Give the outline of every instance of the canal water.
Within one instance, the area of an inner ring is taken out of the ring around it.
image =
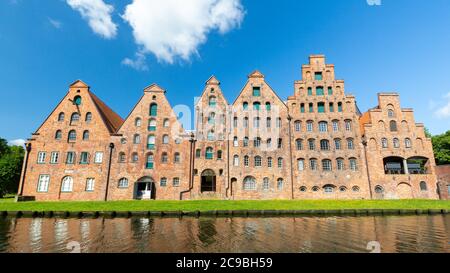
[[[158,218],[72,219],[50,218],[0,218],[0,252],[23,252],[28,253],[41,252],[62,253],[71,252],[94,253],[172,253],[258,253],[262,252],[277,253],[347,253],[351,252],[366,253],[373,251],[392,253],[450,253],[450,216],[443,215],[427,216],[379,216],[357,217],[286,217],[264,218]]]

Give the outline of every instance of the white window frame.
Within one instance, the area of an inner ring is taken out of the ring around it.
[[[87,178],[86,181],[86,192],[93,192],[95,189],[95,178]]]
[[[69,193],[73,192],[73,178],[71,176],[67,176],[63,178],[61,185],[61,192],[64,193]]]
[[[37,192],[41,193],[45,193],[48,192],[50,180],[50,175],[42,174],[44,175],[40,175],[39,178],[37,188]]]
[[[59,162],[59,152],[52,152],[51,155],[50,163],[53,164],[58,164]]]
[[[94,162],[95,164],[99,164],[103,163],[103,152],[97,152],[95,153]]]
[[[45,164],[46,152],[38,152],[37,163],[40,164]]]

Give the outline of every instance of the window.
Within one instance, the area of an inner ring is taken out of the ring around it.
[[[157,126],[157,121],[155,119],[151,119],[149,120],[148,131],[154,132],[155,130],[156,132]]]
[[[398,130],[397,127],[397,123],[394,121],[390,121],[390,131],[392,132],[396,132]]]
[[[281,118],[277,118],[276,121],[276,126],[277,128],[281,128],[282,126],[282,119]]]
[[[163,123],[163,127],[166,128],[168,128],[170,126],[170,122],[169,119],[164,119]]]
[[[167,178],[164,177],[160,179],[160,187],[166,187],[167,185]]]
[[[154,155],[152,154],[148,154],[147,156],[146,169],[153,169],[154,167]]]
[[[322,161],[322,170],[325,171],[332,171],[332,164],[331,160],[326,159]]]
[[[212,147],[208,147],[207,149],[206,147],[206,153],[205,155],[206,159],[210,160],[213,159],[214,153],[213,149]]]
[[[268,179],[267,177],[263,179],[263,190],[269,190],[270,188],[270,182],[269,177]]]
[[[212,111],[209,115],[208,120],[208,124],[213,125],[215,124],[215,113],[213,112]]]
[[[391,109],[389,109],[388,112],[388,116],[389,118],[393,118],[395,115],[393,110]]]
[[[278,149],[281,149],[283,146],[283,141],[280,137],[278,140],[278,146],[277,144]]]
[[[140,144],[141,142],[141,140],[140,135],[136,134],[137,135],[134,135],[133,139],[133,143],[136,144]]]
[[[234,147],[238,147],[239,145],[238,137],[234,137],[233,141],[233,145]]]
[[[273,161],[272,157],[269,157],[267,160],[268,164],[268,168],[272,168],[273,166]]]
[[[67,152],[66,164],[74,164],[75,162],[75,152]]]
[[[156,149],[155,148],[156,139],[155,136],[151,135],[149,137],[148,135],[147,142],[147,149],[152,150]]]
[[[89,162],[89,153],[87,152],[82,152],[80,158],[80,164],[88,164]]]
[[[68,141],[71,142],[76,141],[76,132],[75,130],[71,130],[68,135]]]
[[[243,110],[248,110],[248,102],[243,102]]]
[[[296,142],[296,149],[299,151],[303,150],[303,140],[301,139],[297,139]]]
[[[323,77],[322,72],[315,72],[315,80],[318,81],[324,80],[323,79]]]
[[[313,139],[309,139],[308,142],[309,150],[314,151],[315,149],[315,140]]]
[[[254,160],[255,160],[255,167],[262,167],[262,158],[260,156],[256,156]]]
[[[328,87],[328,95],[333,95],[333,88],[332,87]]]
[[[310,159],[310,169],[314,171],[316,171],[318,169],[317,160],[318,159]]]
[[[93,178],[87,178],[86,182],[86,186],[85,190],[88,192],[93,192],[95,187],[95,179]]]
[[[271,111],[271,103],[270,102],[266,102],[266,109],[267,111]]]
[[[319,96],[323,96],[324,94],[324,88],[322,87],[317,87],[316,90],[316,95]]]
[[[337,168],[339,171],[343,171],[345,168],[345,166],[344,159],[340,158],[338,158],[336,162],[337,162]]]
[[[210,130],[208,133],[207,137],[208,141],[214,141],[215,139],[214,130]]]
[[[329,103],[329,112],[332,112],[330,113],[334,112],[334,103],[330,102],[332,103]]]
[[[80,119],[80,115],[77,113],[73,113],[71,117],[71,121],[70,119],[71,124],[78,122]]]
[[[305,163],[304,159],[297,159],[297,166],[299,171],[304,171],[305,167]]]
[[[335,139],[334,141],[335,145],[335,149],[337,150],[341,150],[342,148],[341,144],[341,140],[339,139]]]
[[[266,126],[267,128],[271,128],[271,125],[272,121],[270,117],[269,116],[266,120]]]
[[[256,190],[256,182],[255,178],[251,177],[246,177],[244,180],[244,184],[243,186],[244,190],[248,191],[252,190]]]
[[[281,158],[278,158],[278,168],[281,168],[279,169],[283,168],[283,158],[279,157]]]
[[[354,158],[352,158],[348,161],[350,161],[350,170],[353,171],[357,171],[357,160]]]
[[[340,101],[338,104],[338,112],[343,112],[342,104]]]
[[[133,153],[132,156],[132,161],[133,163],[137,163],[139,159],[139,157],[137,153]]]
[[[357,186],[353,186],[355,187],[352,187],[352,191],[355,192],[359,192],[360,190],[361,189]]]
[[[313,132],[313,121],[307,121],[307,131],[309,132]]]
[[[376,186],[375,188],[375,192],[378,194],[382,194],[384,191],[384,189],[380,186]]]
[[[65,118],[65,114],[66,113],[63,112],[59,113],[58,118],[58,122],[63,122]]]
[[[88,112],[86,115],[85,119],[86,123],[90,123],[92,120],[92,113]]]
[[[259,128],[260,126],[260,119],[261,118],[258,117],[254,118],[253,125],[254,128]]]
[[[310,103],[309,106],[309,113],[313,113],[314,111],[314,107],[313,103]]]
[[[248,128],[249,122],[249,121],[248,117],[245,117],[244,119],[243,126],[244,128]]]
[[[211,96],[210,98],[209,96],[209,107],[214,107],[212,108],[216,107],[217,101],[216,97],[215,96]]]
[[[155,117],[157,116],[158,110],[158,105],[154,103],[150,105],[150,116]]]
[[[272,147],[272,139],[269,138],[268,140],[267,138],[266,145],[268,149]]]
[[[202,150],[198,149],[196,151],[196,158],[200,158],[201,156],[201,151]]]
[[[245,167],[249,167],[249,158],[250,157],[246,156],[244,158],[244,165]]]
[[[303,102],[300,107],[300,111],[301,113],[305,113],[305,105]]]
[[[52,152],[51,154],[51,158],[50,163],[53,164],[57,164],[59,161],[59,152]]]
[[[254,139],[254,146],[255,148],[259,148],[261,145],[261,138],[258,137]]]
[[[412,146],[412,144],[411,139],[407,138],[405,140],[405,147],[407,148],[411,148]]]
[[[330,149],[329,141],[327,140],[321,140],[320,143],[320,147],[322,151],[329,151]]]
[[[161,157],[161,162],[164,164],[168,163],[168,154],[164,152]]]
[[[388,140],[386,138],[382,138],[382,142],[381,140],[382,144],[382,148],[388,148]]]
[[[235,117],[234,116],[233,123],[234,128],[237,128],[238,126],[238,119],[239,118]]]
[[[261,88],[259,87],[253,87],[253,95],[254,97],[258,97],[261,96]]]
[[[181,157],[180,153],[175,153],[174,158],[174,163],[177,164],[181,163]]]
[[[119,163],[125,163],[126,161],[126,156],[124,152],[120,152],[122,153],[119,153]]]
[[[233,165],[237,167],[238,165],[239,167],[239,156],[237,155],[235,155],[233,159]]]
[[[333,130],[334,132],[338,132],[339,130],[339,121],[335,120],[333,121],[332,122]]]
[[[394,148],[400,148],[400,142],[398,138],[394,138],[393,141]]]
[[[306,192],[307,190],[308,189],[304,186],[300,187],[300,189],[301,192]]]
[[[352,131],[352,121],[350,120],[346,120],[345,123],[345,127],[346,131]]]
[[[103,152],[96,152],[95,155],[94,159],[94,163],[98,164],[101,163],[102,163],[103,159]]]
[[[324,186],[324,192],[329,194],[334,192],[334,189],[335,187],[331,185],[328,185]]]
[[[301,130],[301,121],[295,121],[294,125],[295,129],[296,132],[300,132]]]
[[[261,103],[259,102],[254,102],[253,105],[253,110],[258,111],[260,111],[261,107]]]
[[[61,186],[61,192],[72,192],[73,190],[73,178],[69,176],[67,176],[63,178]]]
[[[308,89],[308,96],[312,96],[313,95],[312,88],[313,87],[308,87],[307,91]]]
[[[427,191],[428,189],[427,190],[427,185],[425,181],[421,181],[420,184],[420,190],[423,191]]]
[[[217,159],[220,160],[222,159],[223,152],[220,150],[217,152]]]
[[[176,177],[177,178],[173,178],[173,186],[175,187],[179,187],[180,185],[180,178]]]
[[[244,137],[243,144],[244,147],[248,147],[249,145],[249,138],[248,137]]]
[[[319,131],[322,132],[327,132],[328,130],[328,123],[323,121],[321,122],[319,122]]]
[[[50,180],[50,176],[48,175],[40,175],[39,178],[38,183],[37,192],[48,192],[49,184]]]
[[[81,96],[76,96],[73,101],[74,104],[78,106],[81,105],[82,101],[82,100]]]
[[[353,150],[354,148],[354,143],[353,139],[349,138],[351,139],[347,139],[347,146],[349,150]]]
[[[163,144],[169,144],[169,136],[168,135],[164,135],[163,138]]]
[[[283,189],[284,183],[283,179],[281,178],[280,177],[277,181],[277,189],[280,191]]]
[[[313,193],[314,192],[318,192],[319,191],[319,187],[315,186],[312,188]]]
[[[136,118],[135,121],[135,126],[137,127],[141,127],[142,125],[142,119],[140,118]]]
[[[118,188],[128,188],[129,184],[128,179],[126,178],[121,178],[118,183]]]
[[[61,130],[57,130],[55,134],[55,139],[57,140],[61,140],[62,138],[62,131]]]
[[[87,130],[83,132],[83,140],[85,141],[89,140],[90,134],[88,130]]]

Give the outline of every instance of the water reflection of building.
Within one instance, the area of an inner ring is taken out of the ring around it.
[[[439,194],[441,199],[450,199],[450,165],[445,165],[441,166],[437,166],[436,169],[436,174],[438,178],[438,182]]]

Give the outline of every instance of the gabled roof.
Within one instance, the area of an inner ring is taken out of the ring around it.
[[[264,74],[263,74],[258,70],[253,71],[249,76],[248,74],[248,78],[265,78]]]
[[[213,75],[207,80],[206,85],[220,85],[220,81]]]
[[[89,91],[89,94],[91,97],[107,127],[111,134],[112,133],[116,133],[119,128],[123,124],[124,120],[93,93]]]
[[[71,84],[70,85],[71,88],[89,88],[89,85],[88,85],[84,82],[81,80],[77,80]]]
[[[166,92],[163,88],[158,85],[154,83],[155,84],[153,84],[149,86],[144,89],[144,92],[160,92],[164,93]]]

